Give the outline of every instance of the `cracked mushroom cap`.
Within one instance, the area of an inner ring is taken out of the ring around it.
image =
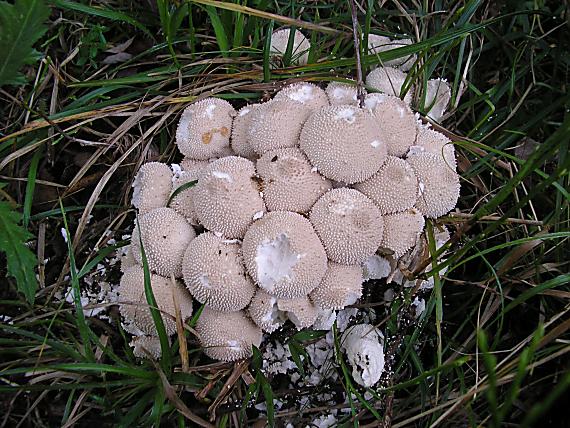
[[[133,189],[132,204],[135,208],[138,208],[139,214],[144,214],[154,209],[167,206],[171,186],[172,172],[169,166],[163,163],[155,162],[150,162],[142,165],[137,173],[132,185]]]
[[[290,211],[302,213],[306,213],[322,195],[332,188],[331,182],[319,174],[312,166],[302,151],[297,148],[275,149],[265,153],[257,162],[257,171],[263,182],[263,195],[268,211]]]
[[[119,309],[124,318],[134,324],[139,330],[148,335],[157,335],[157,333],[146,298],[144,286],[144,269],[139,266],[134,266],[123,273],[118,290],[120,304]],[[151,273],[150,282],[155,299],[168,335],[174,334],[176,330],[174,298],[178,301],[181,317],[183,322],[192,316],[192,298],[184,286],[177,281],[173,284],[171,279]]]
[[[185,109],[181,116],[176,133],[176,143],[181,153],[193,159],[202,160],[206,160],[214,157],[223,156],[228,155],[230,134],[232,126],[232,120],[236,113],[231,104],[224,100],[216,98],[206,98],[190,105]]]
[[[366,85],[380,92],[400,98],[402,92],[402,88],[407,77],[407,74],[400,70],[390,67],[378,67],[369,73],[366,78]],[[413,90],[411,87],[406,93],[403,100],[409,105],[411,103],[413,96]]]
[[[299,138],[303,125],[312,111],[309,108],[299,103],[289,99],[275,99],[260,105],[249,114],[250,118],[250,123],[247,133],[247,140],[253,149],[258,155],[263,155],[266,151],[282,148],[298,146]]]
[[[342,82],[331,81],[327,86],[325,90],[326,94],[328,97],[330,105],[358,105],[357,90],[356,82],[353,84]],[[363,92],[366,94],[366,91]]]
[[[265,207],[256,182],[254,178],[255,174],[255,168],[252,162],[244,158],[231,156],[219,159],[208,165],[203,171],[193,193],[194,204],[197,216],[201,224],[210,231],[220,233],[227,238],[242,238],[257,213],[265,211]]]
[[[273,32],[271,37],[270,54],[271,57],[270,68],[276,68],[280,67],[282,63],[282,59],[286,53],[290,34],[290,28],[279,28]],[[291,65],[303,65],[307,64],[310,47],[310,42],[299,30],[295,30],[294,39],[291,54]]]
[[[329,101],[325,92],[315,84],[306,82],[296,82],[298,83],[293,83],[286,86],[275,95],[274,100],[287,99],[294,101],[303,105],[312,111],[317,110],[325,106],[329,105]]]
[[[381,129],[383,141],[386,143],[388,155],[402,157],[406,154],[416,139],[417,129],[417,123],[415,115],[406,103],[400,99],[396,97],[384,94],[374,93],[366,96],[365,101],[365,106],[371,110],[378,121],[378,125]]]
[[[419,189],[418,184],[418,180],[411,166],[405,160],[392,156],[388,156],[387,160],[377,173],[367,180],[361,183],[357,183],[354,188],[370,198],[378,207],[383,215],[403,211],[414,206],[418,196]]]
[[[198,320],[195,329],[198,334],[204,353],[209,357],[217,360],[229,362],[250,357],[252,354],[252,345],[259,347],[262,340],[262,331],[247,317],[243,311],[231,312],[220,312],[205,306]]]
[[[139,227],[135,226],[132,234],[131,245],[134,257],[138,264],[142,266],[142,258],[140,244],[140,240],[142,241],[150,270],[166,277],[174,276],[180,278],[183,255],[189,243],[196,235],[194,230],[185,218],[171,208],[158,208],[139,217],[140,235],[141,239],[139,237]]]
[[[451,89],[448,83],[444,79],[428,79],[424,106],[427,112],[427,116],[437,122],[441,121],[451,100]]]
[[[364,181],[378,171],[386,159],[387,147],[383,140],[382,134],[376,118],[369,110],[347,105],[336,105],[322,108],[310,116],[303,127],[300,137],[300,147],[307,156],[313,166],[324,176],[332,180],[344,182],[349,184]]]
[[[260,287],[273,296],[290,299],[305,296],[319,284],[326,270],[327,260],[325,250],[320,240],[307,219],[296,213],[281,211],[274,211],[268,213],[254,223],[245,234],[242,247],[244,261],[249,274]]]
[[[380,211],[373,201],[357,190],[345,188],[338,188],[328,192],[319,199],[312,208],[309,218],[317,234],[325,247],[328,258],[332,261],[347,265],[360,264],[377,251],[382,239],[383,219]]]
[[[449,168],[456,170],[457,165],[456,161],[454,145],[453,146],[452,141],[443,134],[425,126],[420,126],[417,135],[416,142],[410,148],[408,155],[409,156],[420,154],[425,152],[434,154],[442,157]]]
[[[240,244],[234,240],[227,240],[210,232],[206,232],[200,235],[190,243],[185,253],[182,269],[184,281],[189,291],[196,300],[218,311],[227,312],[233,312],[245,308],[250,302],[255,292],[256,287],[246,273],[241,254]]]
[[[280,311],[285,312],[287,317],[296,327],[299,330],[310,327],[315,323],[319,314],[318,308],[311,302],[307,296],[290,299],[277,299],[277,306]]]
[[[287,317],[285,313],[279,310],[277,303],[278,299],[259,288],[258,288],[247,310],[248,314],[255,324],[265,332],[271,333],[281,327],[287,319]]]
[[[368,53],[371,54],[380,54],[378,53],[389,51],[396,48],[413,44],[412,39],[391,39],[382,35],[368,34]],[[413,65],[416,59],[416,54],[411,54],[413,55],[406,56],[383,62],[383,65],[397,68],[403,71],[408,71]]]
[[[310,294],[311,300],[321,309],[337,310],[353,304],[361,297],[362,293],[363,274],[362,267],[358,265],[350,265],[350,266],[329,262],[327,270],[321,283]]]
[[[459,175],[448,164],[442,156],[426,152],[418,154],[412,155],[406,158],[414,170],[419,181],[419,196],[415,206],[428,218],[437,218],[451,211],[456,205],[460,192],[460,188]]]
[[[409,249],[416,245],[417,240],[424,227],[425,221],[421,212],[414,208],[401,212],[384,216],[384,232],[381,247],[389,249],[394,253],[394,257],[398,258],[405,254]]]
[[[247,131],[250,126],[251,117],[252,117],[250,113],[257,108],[261,104],[254,104],[250,105],[248,104],[239,110],[233,122],[231,136],[231,147],[237,156],[240,156],[251,160],[257,157],[257,155],[253,149],[247,138]]]

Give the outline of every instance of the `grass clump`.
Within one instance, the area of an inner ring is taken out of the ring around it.
[[[429,78],[446,77],[452,88],[451,114],[437,128],[455,143],[463,187],[457,211],[428,224],[426,264],[437,265],[437,254],[449,250],[448,259],[430,272],[435,290],[425,295],[426,309],[417,322],[410,309],[418,290],[394,289],[394,301],[386,307],[381,296],[387,285],[381,283],[356,306],[386,310],[387,356],[393,358],[379,388],[366,391],[355,386],[343,361],[336,369],[343,380],[336,385],[325,378],[318,386],[292,390],[282,378],[263,373],[263,348],[248,363],[211,363],[201,353],[190,322],[159,364],[134,359],[116,307],[104,299],[98,304],[84,306],[82,298],[119,282],[118,255],[135,216],[129,208],[130,186],[137,167],[149,160],[180,161],[172,142],[178,113],[194,98],[212,94],[231,100],[237,106],[271,95],[282,84],[293,80],[330,81],[357,75],[349,2],[250,1],[246,3],[199,0],[179,2],[80,2],[57,0],[48,3],[51,13],[36,22],[37,36],[28,42],[42,55],[13,64],[22,76],[0,82],[0,202],[3,230],[18,230],[10,241],[28,255],[16,268],[27,272],[21,280],[13,273],[11,255],[4,245],[0,271],[5,278],[0,293],[0,387],[3,426],[96,424],[109,425],[249,426],[264,423],[306,425],[330,413],[335,406],[314,404],[303,398],[325,392],[337,398],[338,426],[450,426],[561,425],[556,415],[568,387],[569,317],[570,129],[568,83],[569,63],[568,6],[554,1],[509,2],[455,1],[415,2],[357,2],[358,34],[411,35],[417,43],[375,56],[361,51],[363,74],[380,62],[416,53],[418,60],[408,79],[423,88]],[[269,68],[269,34],[282,25],[291,25],[308,36],[312,45],[307,66]],[[303,377],[310,374],[304,351],[320,338],[284,330],[278,340],[293,343],[293,359]],[[434,234],[443,223],[451,229],[451,239],[442,250],[436,250]],[[284,402],[284,407],[273,409],[273,400]]]

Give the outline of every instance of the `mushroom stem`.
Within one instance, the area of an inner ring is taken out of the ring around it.
[[[363,80],[362,65],[360,53],[360,38],[358,32],[358,23],[357,12],[354,0],[349,0],[350,5],[351,9],[352,20],[353,34],[355,47],[356,59],[357,81],[357,98],[359,103],[359,107],[362,108],[364,107],[364,103],[365,97]]]

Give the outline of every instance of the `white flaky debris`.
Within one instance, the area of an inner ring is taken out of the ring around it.
[[[387,277],[390,275],[391,269],[389,261],[385,258],[374,254],[367,259],[362,265],[363,269],[363,280],[382,279]]]
[[[341,339],[341,349],[346,353],[347,359],[352,368],[352,375],[355,381],[360,385],[367,387],[371,387],[379,381],[381,375],[384,370],[384,360],[383,335],[377,328],[370,324],[358,324],[347,329]]]
[[[292,251],[288,237],[284,234],[280,234],[276,239],[271,241],[267,240],[263,242],[257,247],[257,251],[255,259],[257,266],[258,277],[260,286],[269,292],[273,290],[275,284],[284,278],[290,279],[294,268],[301,256]]]

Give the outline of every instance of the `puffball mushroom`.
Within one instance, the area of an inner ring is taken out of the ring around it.
[[[161,357],[161,349],[160,340],[158,336],[134,336],[132,340],[129,345],[133,347],[133,355],[137,358],[146,358],[150,355],[151,358],[156,360]]]
[[[250,127],[251,115],[250,113],[260,105],[258,104],[251,105],[247,105],[241,108],[237,113],[232,125],[231,140],[231,147],[237,156],[240,156],[249,159],[255,159],[256,154],[248,140],[247,135],[247,131]]]
[[[438,122],[442,119],[451,100],[451,89],[448,83],[442,79],[430,79],[427,83],[426,93],[424,106],[427,112],[427,116],[433,120]]]
[[[311,112],[309,108],[302,104],[289,99],[275,99],[261,105],[248,114],[251,116],[249,128],[247,132],[247,140],[253,149],[258,155],[262,155],[266,152],[274,149],[298,146],[299,138],[303,125]]]
[[[403,212],[386,215],[383,217],[384,221],[384,232],[381,247],[392,250],[395,258],[399,258],[415,245],[419,236],[423,230],[425,222],[421,212],[413,208]]]
[[[459,175],[450,167],[442,156],[426,152],[408,156],[406,159],[414,170],[419,180],[420,193],[415,206],[428,218],[437,218],[447,213],[455,207],[459,197],[460,189]]]
[[[290,35],[290,28],[279,28],[273,32],[271,37],[270,52],[271,61],[269,66],[272,68],[277,68],[281,65],[283,57],[286,53]],[[299,30],[295,30],[293,44],[291,54],[291,65],[303,65],[307,64],[310,47],[310,42]]]
[[[306,82],[298,82],[287,85],[283,88],[275,95],[274,100],[288,99],[301,104],[311,110],[317,110],[325,106],[329,105],[329,101],[325,92],[321,88],[314,84]]]
[[[267,293],[263,289],[258,288],[247,310],[249,316],[259,328],[266,332],[271,333],[281,327],[287,319],[287,316],[284,312],[280,311],[277,305],[277,298]]]
[[[426,152],[434,154],[442,157],[449,168],[456,169],[457,163],[456,165],[455,149],[450,139],[443,134],[432,129],[426,126],[420,126],[417,134],[416,141],[409,151],[408,156],[419,154]]]
[[[277,299],[277,306],[280,311],[285,312],[288,319],[295,325],[298,330],[305,328],[311,327],[317,319],[319,311],[317,307],[305,296],[291,299]]]
[[[357,93],[357,89],[356,82],[352,84],[348,83],[341,82],[331,81],[327,86],[325,90],[326,94],[331,105],[343,105],[358,104]]]
[[[378,53],[389,51],[396,48],[413,44],[412,40],[407,38],[405,39],[391,39],[388,37],[372,34],[368,34],[368,53],[371,54],[380,54]],[[410,55],[383,62],[382,66],[388,66],[397,68],[403,71],[408,71],[413,65],[417,57],[413,54]]]
[[[384,225],[382,216],[380,211],[373,201],[357,190],[345,188],[338,188],[328,192],[317,201],[311,210],[309,218],[317,234],[325,247],[328,258],[337,263],[348,265],[360,264],[377,250],[382,240],[382,233]]]
[[[274,211],[266,214],[260,219],[253,223],[244,236],[242,247],[244,261],[248,272],[257,284],[268,293],[276,297],[289,299],[306,296],[319,284],[325,273],[327,266],[327,259],[324,247],[307,219],[296,213],[281,211]]]
[[[189,244],[183,260],[182,271],[185,284],[192,295],[196,300],[218,311],[225,312],[231,312],[243,309],[249,304],[255,292],[256,287],[246,273],[241,254],[241,245],[234,240],[228,241],[209,232],[200,235]]]
[[[413,144],[416,138],[417,130],[417,123],[415,115],[406,103],[397,97],[389,95],[376,93],[366,95],[365,102],[365,107],[370,109],[377,119],[382,135],[383,140],[387,147],[387,151],[388,155],[401,157],[405,155]]]
[[[158,208],[139,217],[139,227],[135,226],[132,234],[131,245],[134,257],[138,264],[142,266],[142,257],[139,236],[141,237],[149,268],[153,272],[166,277],[180,277],[184,252],[190,242],[196,235],[194,230],[184,217],[171,208]]]
[[[403,71],[390,67],[377,67],[368,74],[366,78],[366,85],[380,92],[395,96],[401,98],[403,86],[406,80],[407,76]],[[413,91],[411,87],[406,93],[403,100],[409,105],[411,103],[413,96]]]
[[[327,270],[322,281],[310,294],[311,299],[320,309],[342,309],[347,306],[354,304],[362,295],[363,272],[361,266],[357,265],[348,266],[329,261]]]
[[[170,193],[172,174],[171,169],[165,164],[157,162],[150,162],[142,165],[137,174],[132,185],[133,189],[132,204],[135,208],[138,208],[139,214],[144,214],[154,209],[166,206]]]
[[[194,203],[197,216],[201,224],[210,231],[220,233],[227,238],[242,238],[252,221],[255,214],[266,210],[255,179],[255,167],[252,162],[244,158],[231,156],[219,159],[209,164],[203,171],[193,193]]]
[[[206,306],[199,317],[195,328],[200,340],[201,345],[205,354],[211,358],[222,361],[230,362],[250,357],[252,354],[252,344],[259,348],[262,338],[262,331],[247,317],[243,311],[231,312],[220,312]]]
[[[354,188],[361,192],[372,200],[380,210],[381,214],[388,214],[403,211],[413,207],[418,197],[418,180],[411,165],[404,160],[393,156],[388,156],[385,163],[376,174],[367,180],[361,183],[357,183]]]
[[[349,105],[337,105],[324,107],[311,115],[307,120],[301,132],[299,143],[301,148],[307,156],[313,166],[324,176],[332,180],[339,181],[350,184],[363,181],[370,177],[379,170],[386,158],[387,150],[379,124],[374,115],[368,110]]]
[[[378,382],[384,370],[384,360],[383,337],[382,333],[377,328],[370,324],[357,324],[347,329],[343,334],[341,338],[341,349],[346,353],[347,359],[352,368],[352,375],[354,380],[360,385],[366,387],[371,387]]]
[[[172,186],[171,195],[174,195],[171,200],[170,207],[187,219],[188,222],[193,225],[198,225],[199,223],[194,206],[193,195],[195,188],[195,184],[179,192],[175,196],[174,194],[181,187],[186,185],[198,179],[199,172],[192,172],[182,171],[179,175],[172,180]]]
[[[125,271],[121,279],[118,291],[120,304],[119,309],[124,318],[135,325],[139,330],[148,335],[157,335],[157,333],[147,301],[144,286],[144,269],[139,266],[134,266]],[[176,313],[173,299],[177,300],[183,322],[192,316],[192,299],[189,293],[177,280],[174,284],[170,279],[154,274],[150,274],[150,282],[154,297],[168,335],[176,333]]]
[[[224,100],[216,98],[206,98],[190,105],[183,111],[176,133],[176,143],[181,153],[193,159],[204,160],[219,156],[228,155],[230,134],[232,126],[232,120],[236,113],[231,104]]]
[[[268,211],[291,211],[301,213],[306,213],[322,195],[332,188],[331,182],[319,174],[312,166],[302,151],[297,148],[286,148],[267,151],[257,162],[257,171],[263,182],[263,197]]]

